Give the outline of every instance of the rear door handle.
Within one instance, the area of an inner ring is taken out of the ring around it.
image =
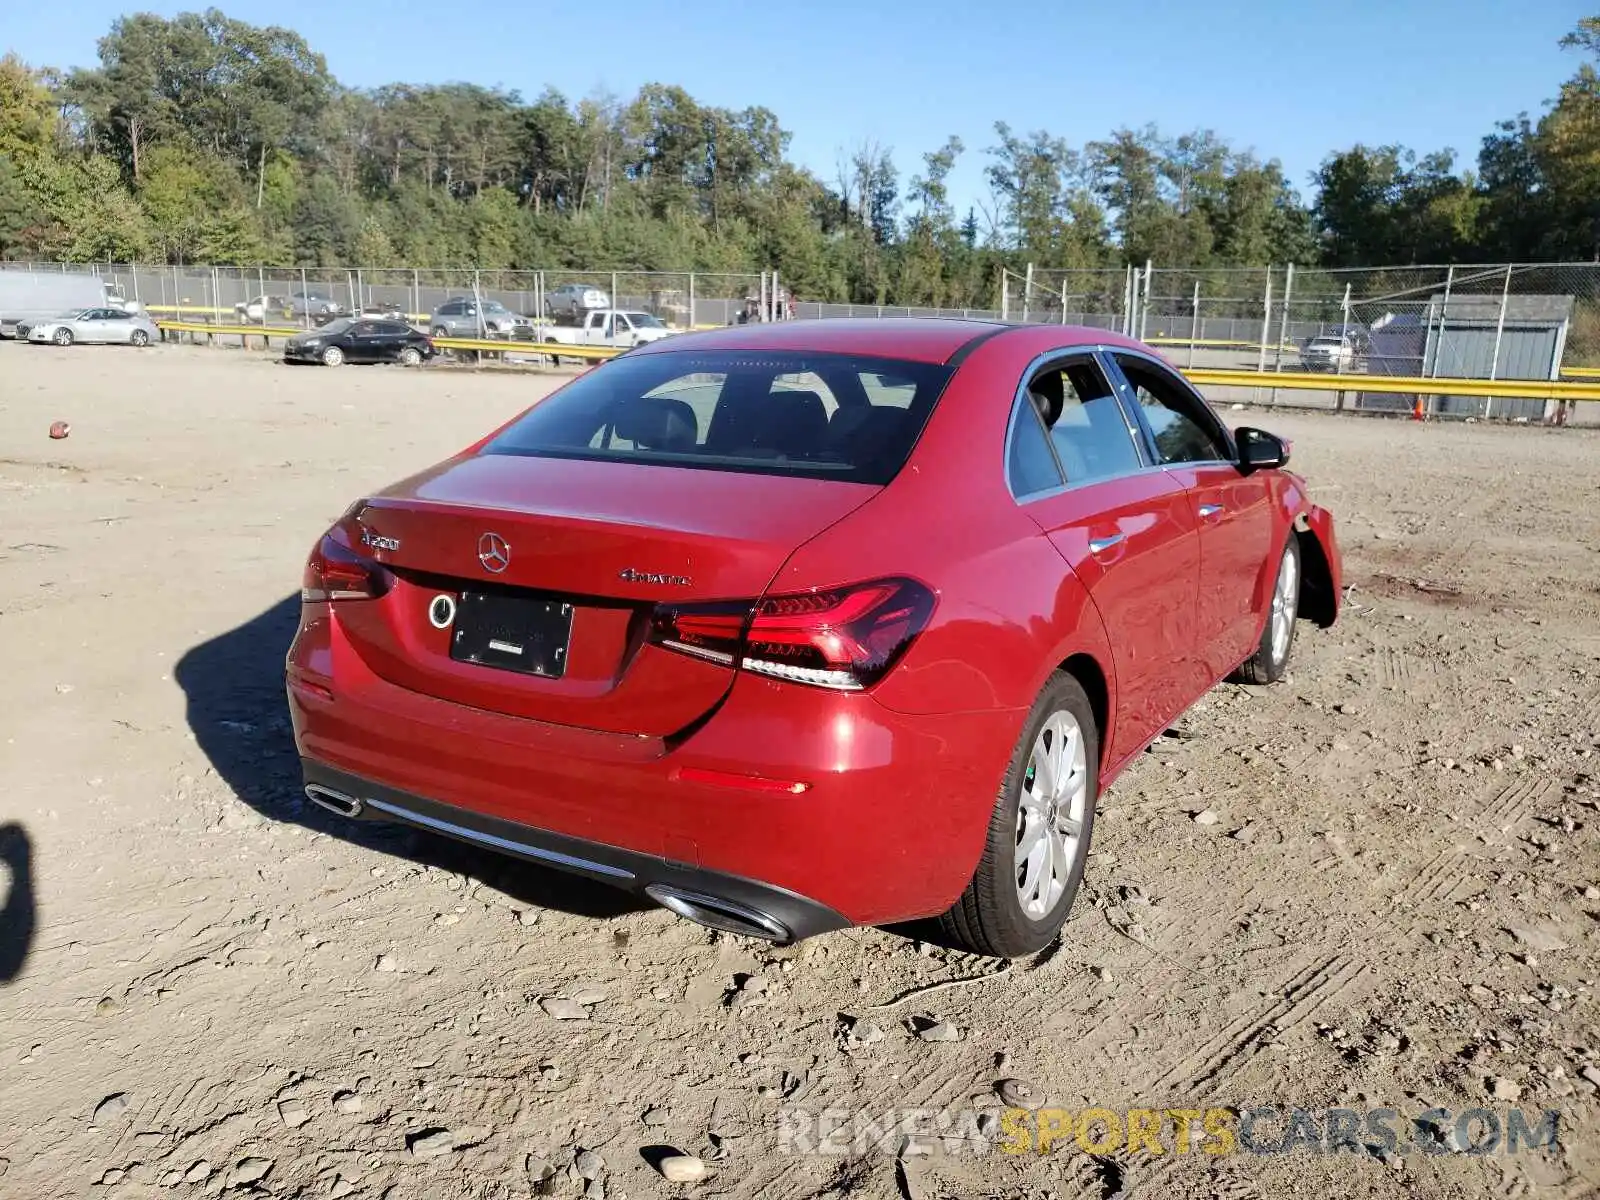
[[[1125,534],[1117,533],[1105,537],[1091,538],[1088,543],[1091,554],[1099,554],[1123,542]]]
[[[1213,516],[1223,511],[1223,506],[1216,504],[1201,504],[1198,510],[1200,517],[1208,517]]]

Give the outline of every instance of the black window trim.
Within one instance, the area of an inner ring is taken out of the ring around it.
[[[1124,347],[1106,346],[1098,348],[1113,379],[1113,387],[1125,402],[1125,411],[1131,413],[1141,432],[1140,440],[1148,452],[1149,461],[1163,467],[1238,466],[1237,447],[1231,431],[1201,394],[1172,366],[1153,354]],[[1115,359],[1120,354],[1139,360],[1172,383],[1195,402],[1202,416],[1209,421],[1212,433],[1232,457],[1220,459],[1187,460],[1167,464],[1161,463],[1153,432],[1137,401],[1136,390]]]
[[[1052,348],[1036,356],[1023,371],[1012,401],[1003,448],[1002,467],[1008,492],[1019,506],[1056,496],[1071,490],[1094,486],[1161,468],[1147,442],[1147,433],[1141,423],[1136,423],[1123,400],[1123,388],[1127,385],[1119,370],[1113,373],[1104,359],[1105,347],[1097,345]],[[1066,473],[1049,432],[1027,395],[1028,385],[1039,372],[1054,362],[1065,362],[1074,359],[1086,359],[1099,369],[1111,389],[1111,396],[1116,403],[1141,465],[1133,470],[1076,482],[1067,480]],[[1010,469],[1016,431],[1017,413],[1025,410],[1032,414],[1032,419],[1044,437],[1061,482],[1051,487],[1018,494]]]

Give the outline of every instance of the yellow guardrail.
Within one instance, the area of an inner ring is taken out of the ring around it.
[[[435,347],[440,349],[474,351],[485,353],[546,355],[604,361],[623,352],[618,348],[500,339],[432,338]],[[284,339],[317,332],[300,328],[250,325],[221,325],[204,322],[162,321],[156,322],[163,331],[200,333],[205,335],[274,338]]]
[[[1513,398],[1600,401],[1600,383],[1538,380],[1492,380],[1451,377],[1409,377],[1380,375],[1291,372],[1274,373],[1198,368],[1179,368],[1190,382],[1200,386],[1226,386],[1255,388],[1328,391],[1352,391],[1395,394],[1453,395]]]
[[[206,322],[192,322],[165,320],[159,320],[155,323],[164,331],[205,333],[215,335],[244,336],[257,336],[265,338],[285,338],[303,334],[307,330],[297,327],[280,327],[257,325],[225,325]]]
[[[496,340],[478,339],[433,338],[433,343],[436,348],[498,353],[535,354],[601,360],[610,359],[622,353],[621,349],[613,347],[588,346],[551,342],[537,342],[500,339]]]
[[[1176,367],[1194,385],[1339,392],[1348,391],[1394,394],[1453,395],[1512,398],[1600,401],[1600,368],[1571,368],[1563,380],[1491,380],[1455,377],[1422,377],[1312,372],[1263,372],[1228,369]],[[502,339],[432,338],[435,348],[497,354],[538,355],[604,361],[624,353],[620,348]],[[232,325],[162,320],[157,324],[165,331],[241,337],[286,338],[315,331],[292,327]]]

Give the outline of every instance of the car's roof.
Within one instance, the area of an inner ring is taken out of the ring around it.
[[[1031,342],[1047,332],[1053,345],[1063,346],[1108,344],[1134,346],[1138,344],[1110,331],[1078,326],[1020,325],[980,319],[922,317],[864,317],[800,320],[730,326],[708,331],[684,334],[639,347],[634,354],[713,350],[770,350],[844,353],[945,364],[965,348],[1007,331],[1029,331]]]

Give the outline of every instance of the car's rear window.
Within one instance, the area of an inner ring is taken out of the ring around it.
[[[568,385],[488,442],[483,453],[590,459],[789,475],[876,484],[887,484],[904,464],[952,371],[944,365],[827,353],[706,351],[623,355]]]

